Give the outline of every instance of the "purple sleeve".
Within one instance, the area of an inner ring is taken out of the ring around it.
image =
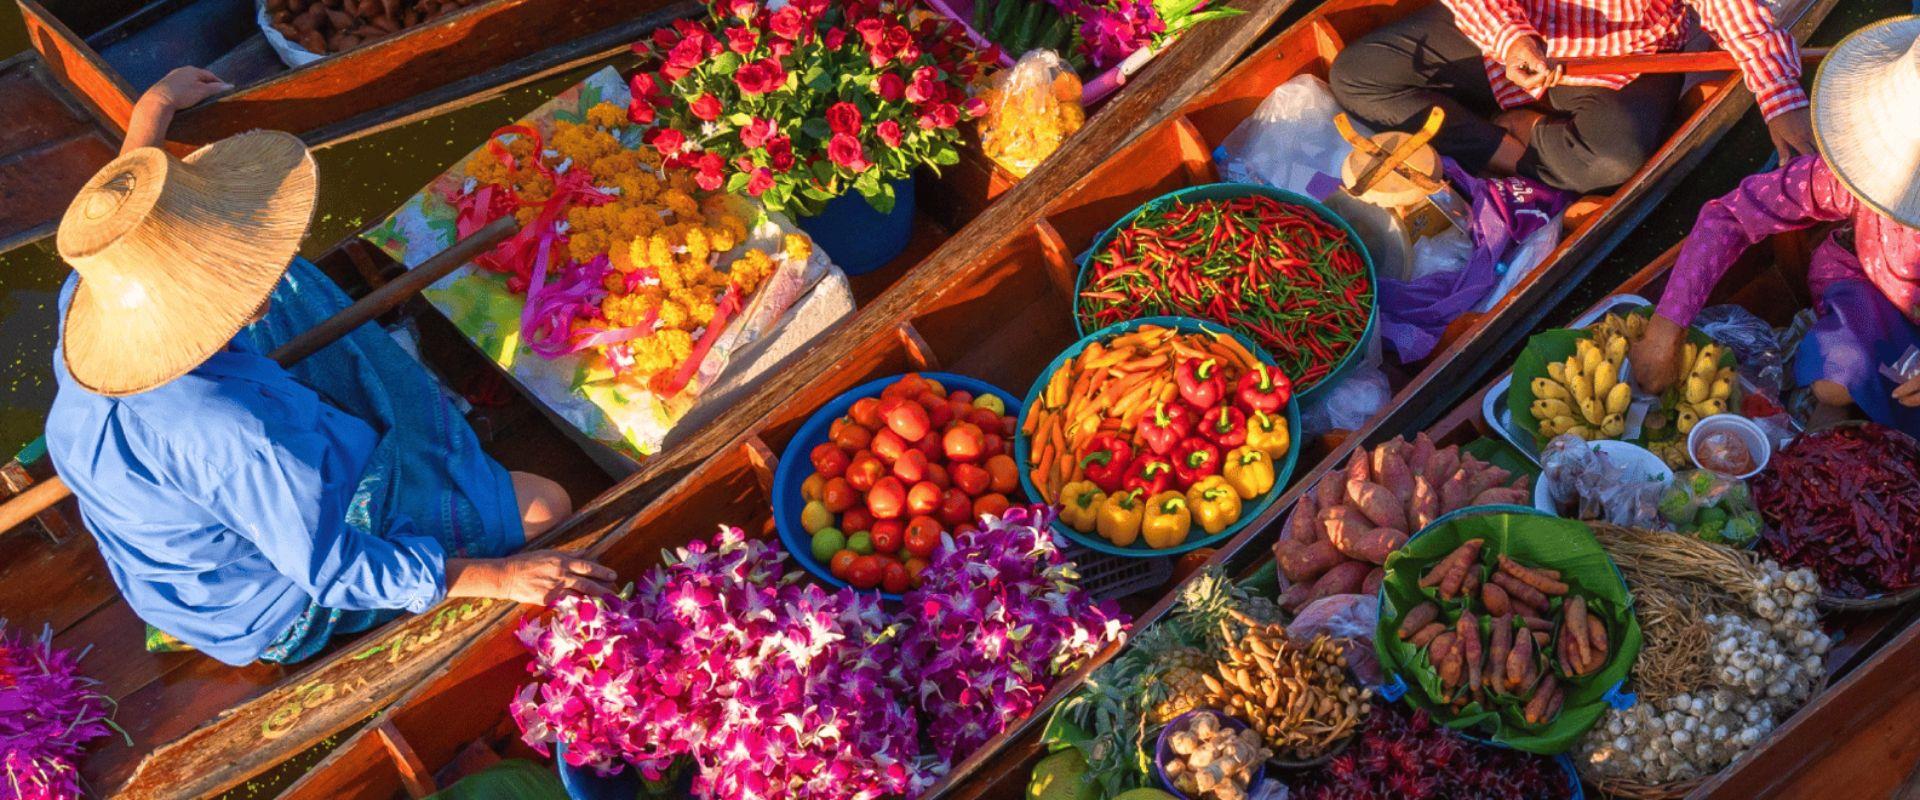
[[[1849,218],[1855,210],[1855,200],[1838,182],[1817,155],[1799,157],[1780,169],[1748,177],[1731,193],[1705,204],[1683,246],[1657,307],[1657,313],[1681,325],[1687,325],[1703,306],[1713,287],[1746,249],[1771,235]]]

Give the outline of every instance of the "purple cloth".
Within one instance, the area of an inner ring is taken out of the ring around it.
[[[1816,380],[1828,380],[1842,385],[1870,420],[1920,437],[1920,408],[1906,407],[1891,398],[1897,385],[1879,372],[1880,365],[1893,363],[1911,346],[1920,346],[1920,332],[1873,283],[1859,278],[1838,280],[1825,286],[1817,305],[1817,317],[1802,341],[1795,356],[1794,377],[1797,385],[1809,385]]]
[[[1909,320],[1920,320],[1920,232],[1882,215],[1850,194],[1818,156],[1803,156],[1780,169],[1746,178],[1734,191],[1704,206],[1682,249],[1656,311],[1676,323],[1687,325],[1705,302],[1713,287],[1746,249],[1773,234],[1807,228],[1823,222],[1851,222],[1815,249],[1809,269],[1809,287],[1815,298],[1824,296],[1828,287],[1845,280],[1869,281]],[[1851,238],[1851,247],[1839,240],[1843,235]]]
[[[1450,159],[1443,159],[1447,179],[1470,196],[1473,252],[1467,264],[1459,269],[1427,274],[1408,282],[1382,277],[1379,289],[1381,335],[1404,364],[1417,361],[1429,355],[1450,323],[1479,303],[1499,280],[1498,263],[1513,247],[1547,224],[1571,201],[1569,194],[1521,176],[1481,180],[1462,169]]]

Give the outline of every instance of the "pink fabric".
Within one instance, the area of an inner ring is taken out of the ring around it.
[[[1506,79],[1500,60],[1515,41],[1526,36],[1542,37],[1548,55],[1556,58],[1625,55],[1677,50],[1690,36],[1687,10],[1692,9],[1719,46],[1734,54],[1743,76],[1767,119],[1809,104],[1799,82],[1801,73],[1798,49],[1791,37],[1782,30],[1766,7],[1756,0],[1442,0],[1451,11],[1460,30],[1484,52],[1488,77],[1503,107],[1513,108],[1538,99]],[[1635,76],[1613,75],[1565,79],[1565,84],[1621,88]]]
[[[1845,279],[1868,279],[1909,319],[1920,320],[1920,232],[1883,216],[1848,193],[1818,156],[1802,156],[1781,169],[1749,177],[1736,190],[1704,206],[1683,248],[1656,311],[1681,325],[1690,322],[1734,261],[1749,247],[1771,235],[1828,222],[1852,221],[1816,249],[1808,272],[1812,296],[1819,297],[1832,282]],[[1852,251],[1838,238],[1850,234]]]

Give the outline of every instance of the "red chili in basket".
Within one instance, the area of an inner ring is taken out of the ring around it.
[[[1869,423],[1806,434],[1773,456],[1767,468],[1752,484],[1755,503],[1767,524],[1760,547],[1762,554],[1790,568],[1807,567],[1816,572],[1826,592],[1856,599],[1920,586],[1920,449],[1912,439],[1889,428]]]

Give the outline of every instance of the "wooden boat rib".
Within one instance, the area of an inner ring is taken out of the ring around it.
[[[1048,165],[1058,175],[1083,175],[1062,188],[1038,218],[1020,216],[1010,203],[989,208],[973,222],[979,236],[956,237],[790,370],[693,437],[709,444],[688,451],[713,453],[689,472],[668,471],[680,480],[644,507],[635,504],[649,493],[613,491],[582,512],[566,546],[590,552],[630,580],[657,562],[659,551],[729,524],[762,531],[770,524],[769,491],[777,453],[816,407],[863,381],[907,370],[944,369],[1015,389],[1028,385],[1054,354],[1076,339],[1071,319],[1075,267],[1071,258],[1113,219],[1164,191],[1216,179],[1210,148],[1246,118],[1270,90],[1303,71],[1321,74],[1344,43],[1421,5],[1419,0],[1333,0],[1290,27],[1228,75],[1106,157],[1083,147],[1063,151]],[[516,610],[492,618],[448,661],[288,791],[290,797],[386,797],[428,786],[475,743],[495,752],[519,752],[504,705],[523,676],[525,655],[510,633],[527,612]],[[1392,405],[1430,408],[1428,397],[1471,380],[1481,367],[1470,353],[1496,352],[1537,318],[1578,279],[1650,204],[1747,108],[1750,97],[1734,78],[1707,84],[1656,159],[1583,224],[1492,313],[1459,324],[1446,349],[1400,387]],[[1045,711],[1115,652],[1110,649],[1084,670],[1061,680],[1034,717],[992,741],[956,768],[929,796],[975,796],[986,773],[1026,760]],[[1306,463],[1332,464],[1359,442],[1399,428],[1402,416],[1390,410],[1348,436],[1311,444]],[[1213,558],[1224,561],[1243,550],[1298,497],[1298,486]],[[1808,0],[1785,13],[1803,39],[1831,7],[1831,0]],[[1143,623],[1163,615],[1170,600],[1163,598],[1140,615]]]
[[[94,791],[128,797],[199,797],[225,791],[364,720],[484,631],[502,630],[515,609],[504,603],[453,602],[381,629],[295,669],[259,664],[235,670],[196,654],[154,654],[143,648],[145,626],[120,599],[88,537],[80,533],[61,540],[15,536],[0,553],[0,616],[26,626],[49,625],[59,645],[91,648],[84,666],[120,704],[120,720],[136,744],[100,744],[83,765],[83,776]],[[1006,220],[1030,220],[1090,163],[1098,163],[1163,109],[1177,107],[1231,64],[1287,6],[1286,0],[1243,3],[1249,13],[1232,25],[1205,25],[1189,31],[1090,117],[1087,127],[1054,158],[1014,185],[975,152],[940,179],[923,181],[914,241],[896,263],[854,282],[861,299],[879,296],[894,281],[914,282],[921,273],[950,274],[953,243],[994,240],[998,231],[1032,230]],[[599,541],[626,541],[621,523],[675,477],[733,436],[696,433],[665,458],[648,460],[617,486],[525,396],[509,386],[500,405],[477,412],[476,426],[491,453],[509,468],[542,472],[562,482],[576,498],[595,498],[550,538],[578,549]],[[412,313],[422,333],[422,355],[451,385],[465,391],[504,383],[499,371],[438,313]],[[401,269],[382,253],[354,238],[317,259],[321,267],[352,292],[381,284]],[[774,389],[763,389],[744,402],[758,409],[775,401],[752,399]]]

